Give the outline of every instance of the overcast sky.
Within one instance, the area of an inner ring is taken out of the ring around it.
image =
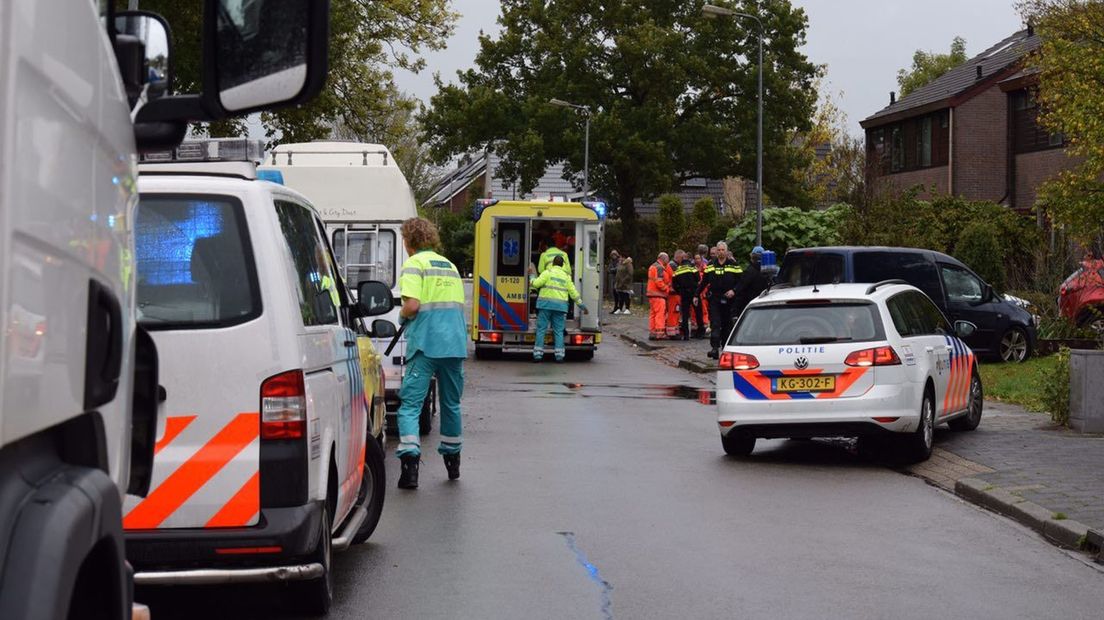
[[[809,22],[804,52],[813,62],[827,65],[827,81],[849,119],[852,131],[857,134],[861,131],[858,122],[888,104],[889,92],[897,89],[895,77],[898,69],[909,66],[915,49],[946,52],[955,35],[965,37],[968,55],[974,55],[1021,28],[1021,22],[1013,7],[1013,0],[790,0],[805,9]],[[426,55],[427,69],[417,75],[399,71],[395,78],[401,89],[425,101],[435,93],[432,76],[437,71],[446,82],[455,82],[456,71],[472,67],[478,48],[477,36],[480,31],[496,32],[499,9],[498,0],[453,0],[453,9],[462,15],[446,50]]]

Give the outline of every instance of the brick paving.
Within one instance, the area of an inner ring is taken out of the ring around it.
[[[953,491],[958,479],[975,478],[1041,506],[1055,515],[1060,513],[1097,531],[1104,532],[1104,435],[1084,435],[1053,425],[1046,414],[1032,413],[1010,404],[986,400],[985,411],[980,427],[972,432],[953,432],[944,428],[936,430],[934,454],[929,461],[906,468],[907,472],[923,477],[938,486]],[[609,335],[628,339],[649,350],[651,354],[669,364],[701,372],[715,369],[715,362],[706,357],[709,347],[708,340],[672,341],[647,341],[647,310],[638,306],[630,316],[605,314],[603,327]]]

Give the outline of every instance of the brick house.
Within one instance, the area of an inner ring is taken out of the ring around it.
[[[1021,67],[1023,57],[1039,47],[1040,40],[1030,27],[1011,35],[973,58],[899,100],[890,97],[891,104],[860,122],[866,133],[867,165],[867,185],[876,193],[898,191],[917,185],[924,186],[923,196],[933,192],[996,202],[1025,212],[1035,205],[1036,187],[1070,164],[1061,134],[1050,134],[1037,123],[1038,110],[1031,93],[1038,77]]]

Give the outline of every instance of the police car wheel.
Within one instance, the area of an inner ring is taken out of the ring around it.
[[[327,614],[332,603],[333,593],[333,587],[331,570],[332,562],[332,544],[331,523],[328,508],[323,506],[320,522],[319,542],[309,561],[320,563],[323,568],[323,576],[313,580],[290,583],[291,602],[304,614],[321,616]]]
[[[384,453],[375,439],[370,438],[366,446],[364,470],[360,501],[368,513],[366,518],[353,538],[353,544],[361,544],[368,540],[376,528],[380,519],[385,498],[386,477]]]
[[[968,414],[949,421],[948,426],[951,430],[958,431],[972,431],[976,429],[980,422],[982,416],[983,406],[983,386],[976,370],[971,374],[971,378],[968,400]]]
[[[925,391],[920,410],[921,414],[916,430],[899,438],[901,442],[901,458],[907,462],[914,463],[928,460],[932,454],[935,420],[934,398],[930,389]]]
[[[722,446],[726,454],[731,456],[746,457],[753,452],[756,441],[755,436],[749,436],[733,428],[728,434],[721,435]]]

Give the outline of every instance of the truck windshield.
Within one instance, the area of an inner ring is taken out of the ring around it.
[[[730,344],[739,345],[819,344],[837,342],[858,342],[880,340],[884,339],[884,334],[875,304],[859,303],[791,303],[775,305],[755,305],[747,308],[733,333]]]
[[[348,256],[346,256],[346,234],[344,230],[336,230],[333,235],[333,250],[337,261],[342,270],[348,289],[356,291],[359,282],[371,280],[380,281],[393,288],[395,281],[396,236],[394,230],[364,231],[348,231]]]
[[[140,322],[149,329],[221,327],[241,323],[260,315],[260,302],[252,255],[246,234],[242,204],[232,197],[199,196],[141,195],[135,222],[137,301]]]

